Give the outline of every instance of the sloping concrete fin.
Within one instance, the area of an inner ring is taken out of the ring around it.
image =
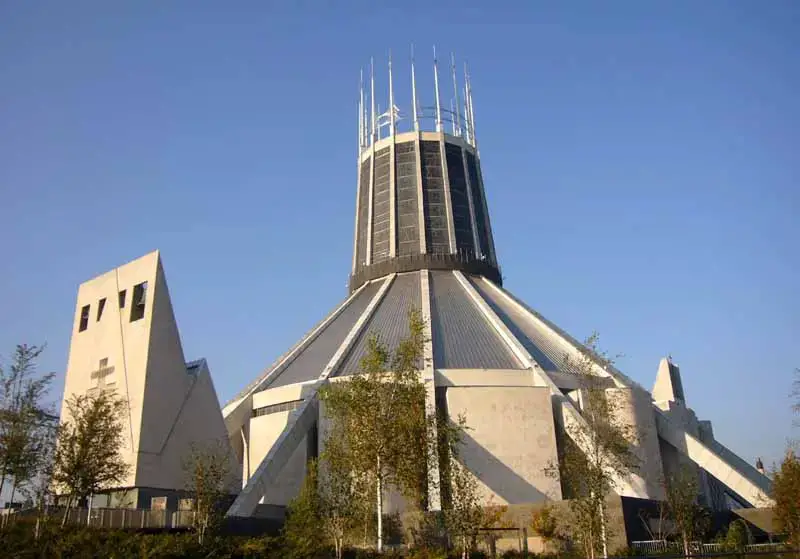
[[[591,445],[586,434],[590,432],[590,427],[572,402],[565,395],[558,393],[553,393],[554,405],[558,405],[560,409],[560,418],[561,426],[565,432],[581,451],[588,454],[591,452]],[[647,499],[652,497],[648,492],[647,484],[640,474],[633,472],[628,475],[621,472],[613,471],[611,476],[615,492],[621,496]]]
[[[654,402],[665,402],[669,401],[685,403],[685,399],[679,367],[673,363],[669,358],[662,358],[660,362],[652,394]]]
[[[251,516],[270,485],[274,481],[285,466],[298,446],[317,420],[318,414],[318,406],[317,395],[321,382],[307,398],[298,410],[293,413],[287,425],[282,432],[256,470],[237,497],[227,513],[228,516]]]
[[[668,443],[718,480],[731,491],[747,501],[752,507],[767,507],[775,504],[770,497],[770,482],[765,476],[739,458],[731,451],[716,441],[710,444],[705,444],[675,424],[660,410],[654,406],[658,435]]]

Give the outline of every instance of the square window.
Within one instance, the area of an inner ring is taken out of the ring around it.
[[[103,313],[106,302],[106,298],[103,298],[99,300],[96,320],[100,321],[101,318]]]
[[[118,293],[119,298],[119,308],[121,309],[125,308],[126,296],[126,290],[123,290]]]
[[[79,327],[79,332],[85,331],[87,329],[89,320],[90,310],[90,305],[86,305],[82,307],[81,311]]]

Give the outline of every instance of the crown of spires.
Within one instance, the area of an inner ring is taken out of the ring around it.
[[[369,93],[365,92],[363,67],[360,72],[358,108],[359,152],[372,146],[383,137],[383,129],[388,127],[388,137],[398,133],[398,122],[405,120],[411,121],[407,131],[420,131],[422,127],[420,121],[434,122],[431,128],[437,132],[445,132],[445,123],[450,123],[452,135],[463,138],[466,143],[477,149],[474,122],[474,113],[470,80],[467,64],[464,64],[463,81],[463,88],[460,95],[455,55],[450,53],[450,62],[452,81],[452,90],[448,103],[449,109],[443,109],[441,104],[438,62],[435,45],[433,49],[433,76],[434,104],[430,106],[422,105],[419,100],[418,95],[414,49],[412,44],[410,59],[411,89],[411,111],[405,111],[396,102],[394,87],[393,64],[391,50],[388,57],[388,109],[381,114],[376,94],[374,57],[370,59],[369,74]],[[369,99],[369,107],[367,107],[367,95]]]

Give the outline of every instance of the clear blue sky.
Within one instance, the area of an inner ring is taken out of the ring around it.
[[[416,43],[423,88],[430,85],[430,45],[468,60],[473,78],[476,120],[495,237],[508,288],[578,338],[598,329],[605,349],[626,354],[619,367],[643,384],[651,387],[659,358],[670,352],[682,369],[688,400],[701,417],[713,420],[718,438],[748,459],[778,459],[790,434],[789,390],[793,368],[800,365],[799,251],[800,165],[800,5],[795,2],[475,2],[403,2],[402,7],[376,9],[373,2],[8,2],[0,4],[0,350],[7,356],[18,342],[49,344],[42,368],[64,373],[78,283],[155,249],[161,249],[187,358],[208,357],[222,401],[233,395],[344,297],[351,259],[356,178],[356,98],[359,67],[392,49],[399,68],[405,68],[409,43]],[[397,80],[403,104],[408,96],[406,77]]]

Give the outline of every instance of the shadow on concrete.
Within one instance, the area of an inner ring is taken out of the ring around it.
[[[550,498],[502,462],[467,433],[462,433],[463,446],[460,453],[460,460],[464,466],[486,485],[492,491],[510,504],[519,504],[543,501]]]

